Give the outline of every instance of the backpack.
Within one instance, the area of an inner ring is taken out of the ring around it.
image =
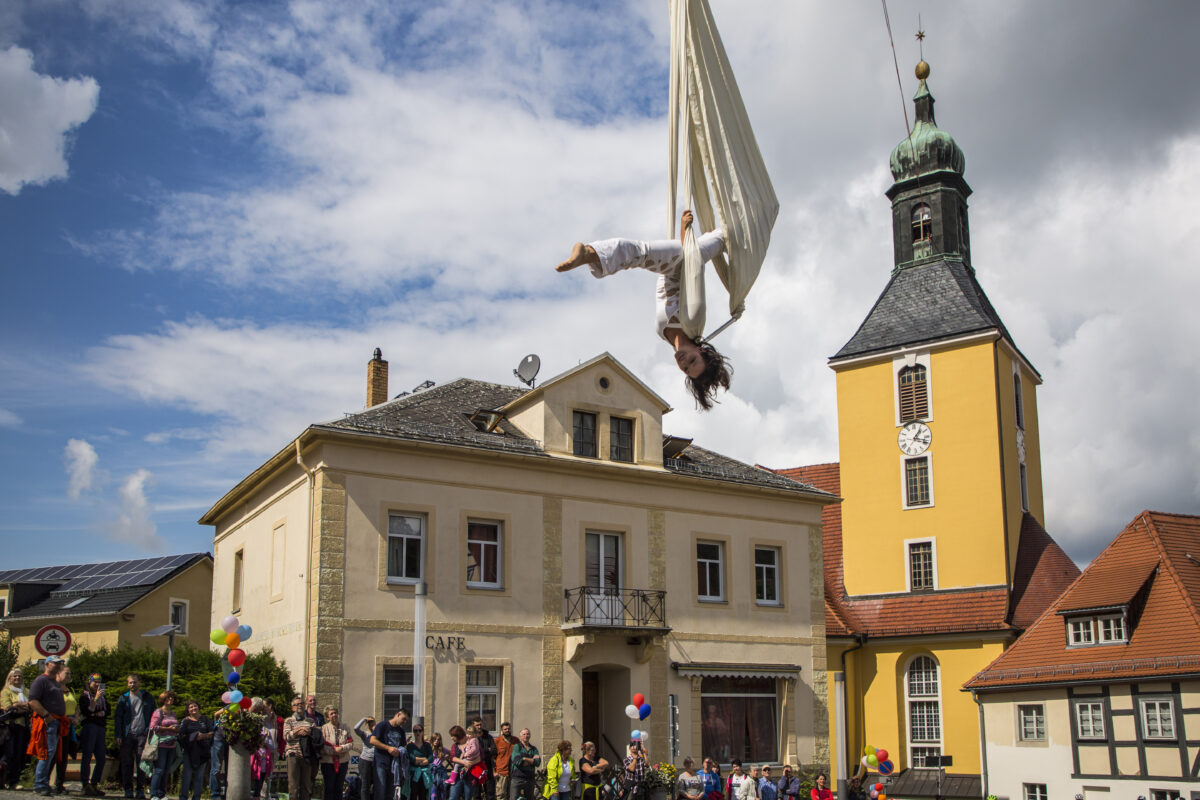
[[[348,775],[345,780],[343,792],[343,800],[360,800],[361,794],[361,778],[357,775]]]

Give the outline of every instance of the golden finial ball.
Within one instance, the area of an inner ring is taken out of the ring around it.
[[[916,65],[915,74],[918,79],[923,81],[930,75],[930,67],[928,63],[922,60]]]

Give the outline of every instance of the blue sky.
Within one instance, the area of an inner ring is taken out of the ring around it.
[[[10,567],[209,549],[211,531],[194,520],[225,491],[309,424],[362,408],[365,365],[377,345],[391,362],[392,392],[463,376],[506,382],[523,354],[538,352],[549,375],[609,349],[675,405],[666,427],[745,461],[783,467],[837,459],[834,382],[824,360],[851,335],[884,285],[891,266],[888,154],[905,130],[883,19],[877,5],[711,0],[782,206],[770,256],[745,318],[722,337],[737,368],[734,391],[713,414],[695,413],[653,328],[652,279],[600,282],[550,271],[575,240],[614,235],[654,238],[666,232],[666,2],[180,2],[176,0],[39,0],[0,7],[0,232],[5,286],[0,297],[0,534]],[[915,87],[917,13],[922,15],[939,122],[966,150],[975,268],[1018,344],[1038,368],[1048,528],[1078,561],[1087,561],[1141,508],[1200,513],[1200,361],[1192,300],[1200,289],[1200,56],[1188,40],[1200,20],[1195,3],[1159,1],[1148,15],[1139,4],[1077,0],[1059,4],[890,3],[907,105]]]

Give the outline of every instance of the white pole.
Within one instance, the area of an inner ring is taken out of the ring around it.
[[[420,724],[424,726],[423,706],[424,682],[424,642],[426,634],[426,615],[427,585],[423,580],[416,585],[414,604],[413,653],[413,701],[412,718],[413,724]]]
[[[837,764],[837,773],[836,784],[839,798],[848,796],[846,791],[848,772],[848,755],[846,741],[846,726],[845,715],[846,711],[845,696],[846,689],[845,682],[845,673],[840,671],[834,673],[835,687],[835,744]]]

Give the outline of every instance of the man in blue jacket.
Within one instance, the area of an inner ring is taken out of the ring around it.
[[[134,798],[135,775],[138,800],[145,800],[148,778],[137,766],[147,739],[151,717],[155,707],[155,702],[150,692],[140,689],[140,677],[131,673],[127,678],[128,691],[119,697],[114,715],[114,737],[120,753],[120,770],[126,798]]]

